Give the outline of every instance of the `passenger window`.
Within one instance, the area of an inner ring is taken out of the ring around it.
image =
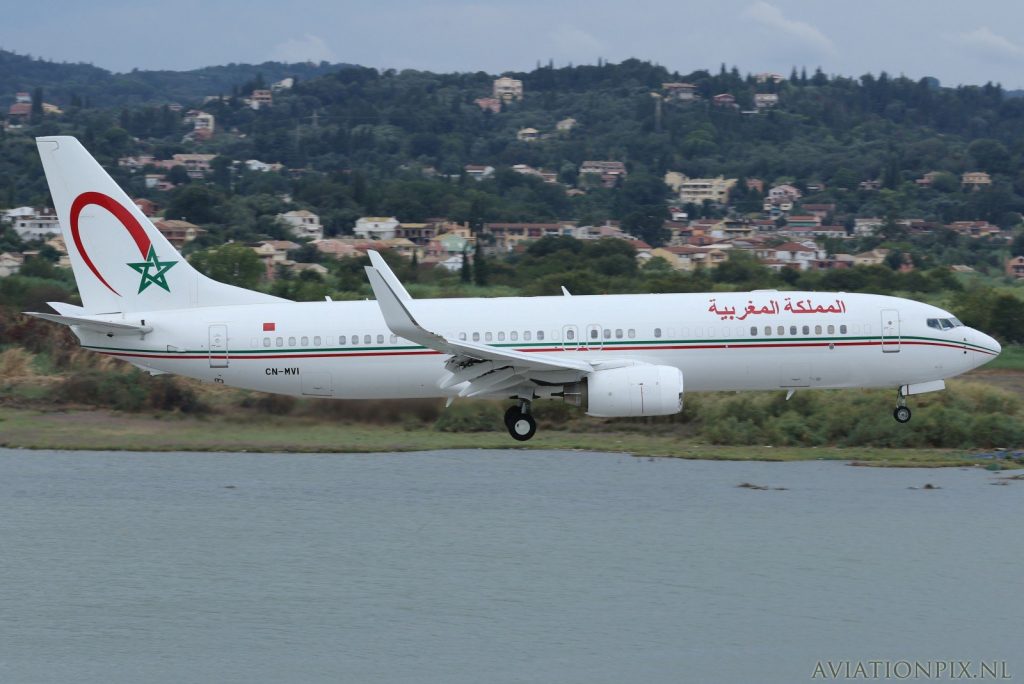
[[[847,334],[847,326],[844,324],[839,326],[840,334],[845,335]]]
[[[654,334],[655,338],[661,338],[662,332],[660,328],[655,328],[654,330]]]
[[[804,335],[808,335],[810,334],[810,330],[809,326],[805,325],[802,328],[802,334]]]
[[[377,344],[380,345],[384,343],[384,335],[382,334],[378,334],[377,337]]]
[[[591,329],[590,332],[590,339],[594,340],[598,339],[598,330],[596,329]]]
[[[518,332],[516,331],[512,331],[509,333],[509,337],[510,341],[518,341]]]
[[[628,329],[627,334],[628,338],[630,339],[634,339],[636,335],[635,330],[636,329]]]
[[[321,346],[321,337],[319,336],[314,336],[314,346]]]
[[[466,341],[467,339],[467,335],[465,332],[461,332],[460,334],[459,332],[459,339],[463,341]]]
[[[544,331],[540,330],[538,331],[537,332],[537,340],[539,341],[543,341],[544,339]]]
[[[342,335],[338,337],[338,344],[341,345],[345,345],[347,340],[346,336]]]
[[[777,329],[777,333],[779,336],[783,336],[785,334],[785,330],[784,326],[778,326]]]
[[[530,341],[532,337],[532,335],[531,331],[527,330],[528,331],[524,331],[524,333],[523,337],[524,341]]]
[[[815,335],[821,335],[822,333],[822,328],[820,325],[816,325],[815,328]]]
[[[569,340],[574,340],[575,338],[575,331],[572,329],[568,329],[566,332],[566,339]]]
[[[497,340],[500,342],[505,340],[505,334],[502,330],[497,333]]]
[[[351,336],[351,344],[354,345],[358,345],[360,340],[359,335],[355,334]]]
[[[772,334],[772,330],[771,326],[765,326],[764,331],[765,336],[771,336]]]
[[[368,334],[365,334],[363,338],[365,346],[366,345],[370,345],[372,342],[372,335]]]
[[[603,332],[604,339],[611,339],[611,330],[609,329],[604,329]]]
[[[277,347],[283,347],[284,345],[284,341],[282,337],[277,337],[275,341]]]
[[[833,335],[835,332],[835,326],[833,325],[828,325],[828,327],[827,331],[829,335]]]
[[[623,330],[621,329],[616,329],[615,331],[615,335],[616,339],[622,339],[623,337]]]
[[[480,336],[479,332],[473,332],[472,335],[472,340],[474,341],[478,341],[480,340]]]
[[[288,340],[288,347],[292,347],[296,346],[296,338],[294,337],[289,337]]]
[[[493,336],[491,332],[486,332],[485,335],[485,341],[487,342],[491,342],[493,338]]]
[[[798,334],[797,331],[797,326],[790,326],[790,335],[795,336]]]
[[[751,326],[750,331],[750,335],[756,337],[757,335],[757,327],[755,326]]]
[[[263,339],[263,346],[268,348],[271,347],[271,339],[272,338],[266,337],[264,338]]]

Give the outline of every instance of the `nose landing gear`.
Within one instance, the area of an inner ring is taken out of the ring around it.
[[[521,399],[519,405],[509,407],[504,416],[504,421],[510,435],[518,441],[526,441],[532,438],[536,432],[537,427],[535,420],[529,412],[530,408],[530,402],[525,399]]]

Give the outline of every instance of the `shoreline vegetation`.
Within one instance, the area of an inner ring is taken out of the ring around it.
[[[656,418],[596,419],[560,402],[537,402],[533,410],[541,430],[529,443],[514,442],[503,429],[502,416],[508,402],[469,400],[444,408],[443,400],[369,401],[303,399],[239,390],[172,376],[153,377],[113,360],[78,349],[65,330],[51,326],[27,337],[40,349],[34,352],[18,347],[0,348],[0,448],[90,450],[351,453],[425,451],[445,449],[561,449],[627,453],[637,456],[719,460],[838,460],[860,465],[904,467],[981,466],[996,469],[1024,467],[1024,373],[1017,354],[1007,368],[985,367],[950,381],[947,391],[912,397],[913,421],[902,426],[890,416],[894,400],[892,390],[799,391],[787,402],[784,392],[720,392],[687,394],[682,414]]]
[[[87,450],[163,452],[239,452],[332,453],[416,452],[449,449],[502,449],[595,451],[645,457],[741,461],[777,461],[836,460],[859,466],[898,467],[985,467],[991,469],[1015,469],[1023,466],[1021,452],[988,449],[900,448],[813,446],[723,445],[698,442],[673,434],[655,432],[548,430],[526,444],[511,441],[504,432],[444,432],[425,426],[402,426],[324,422],[301,417],[268,416],[256,422],[223,415],[201,417],[178,414],[130,414],[104,409],[44,410],[0,407],[0,447],[39,450]]]

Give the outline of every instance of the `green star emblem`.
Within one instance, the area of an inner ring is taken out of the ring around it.
[[[141,274],[142,278],[140,282],[138,293],[142,293],[149,285],[154,284],[169,292],[169,287],[166,280],[166,272],[178,262],[176,261],[159,261],[154,248],[150,246],[146,261],[137,263],[128,263],[127,265]]]

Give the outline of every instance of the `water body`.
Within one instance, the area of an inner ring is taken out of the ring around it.
[[[1014,680],[1024,677],[1021,649],[1024,482],[992,487],[996,474],[980,471],[853,468],[839,463],[736,463],[638,459],[623,455],[566,452],[470,451],[369,455],[161,454],[0,450],[0,682],[610,682],[809,682],[818,661],[885,659],[1002,659]],[[736,488],[745,481],[785,491]]]

